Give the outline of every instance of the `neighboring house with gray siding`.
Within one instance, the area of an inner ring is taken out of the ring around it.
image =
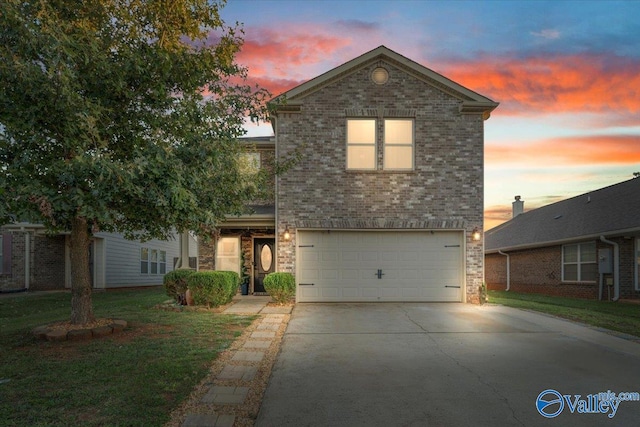
[[[282,161],[297,152],[300,160],[290,169],[276,178],[274,200],[254,207],[254,214],[226,219],[212,243],[200,246],[200,264],[205,268],[240,270],[243,263],[252,279],[251,292],[262,293],[262,278],[271,271],[292,272],[296,278],[296,301],[456,301],[477,302],[484,277],[482,233],[483,226],[484,122],[499,104],[385,47],[381,46],[272,99],[274,137],[248,140],[259,148],[261,163],[272,157]]]
[[[0,235],[0,266],[0,292],[27,290],[50,290],[71,288],[70,265],[69,235],[64,233],[52,235],[46,233],[43,226],[35,224],[17,223],[3,226]],[[163,275],[167,272],[173,270],[180,254],[179,237],[175,234],[175,239],[166,241],[153,239],[146,242],[127,240],[123,235],[115,233],[95,233],[90,250],[90,264],[93,289],[101,289],[136,286],[154,286],[162,284]],[[189,253],[192,267],[196,269],[198,244],[196,238],[190,237]]]
[[[485,232],[485,251],[486,281],[489,289],[597,299],[640,298],[640,178],[636,178],[523,213],[523,202],[518,195],[514,203],[514,214],[511,220]]]

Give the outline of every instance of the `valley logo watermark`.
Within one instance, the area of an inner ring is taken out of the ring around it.
[[[588,414],[607,414],[608,418],[613,418],[616,414],[619,408],[620,403],[624,401],[640,401],[640,393],[636,392],[622,392],[617,394],[611,391],[588,394],[583,400],[582,395],[574,394],[575,395],[564,394],[552,389],[547,389],[540,393],[536,400],[536,407],[541,416],[548,418],[555,418],[567,408],[571,413]]]

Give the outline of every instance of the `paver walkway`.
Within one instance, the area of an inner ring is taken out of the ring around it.
[[[242,413],[241,409],[253,400],[261,398],[275,357],[264,357],[268,354],[277,354],[281,338],[288,321],[293,306],[276,307],[266,305],[272,298],[261,296],[243,296],[222,313],[229,314],[257,314],[259,317],[234,344],[239,343],[228,350],[229,353],[222,368],[215,369],[205,381],[205,387],[198,396],[198,404],[184,415],[181,427],[231,427],[235,425],[253,425],[252,414],[240,419],[237,414]]]

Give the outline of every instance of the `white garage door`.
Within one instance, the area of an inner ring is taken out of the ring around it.
[[[321,302],[342,301],[359,302],[392,301],[416,301],[420,302],[439,301],[462,301],[464,274],[462,232],[428,231],[415,232],[377,231],[299,231],[296,257],[298,266],[297,275],[298,288],[297,297],[298,302]]]

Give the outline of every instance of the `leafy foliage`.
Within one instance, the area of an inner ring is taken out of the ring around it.
[[[265,289],[276,303],[283,304],[288,303],[295,294],[295,281],[294,277],[291,273],[279,272],[275,272],[267,275],[264,280],[264,285]]]
[[[167,295],[173,298],[177,304],[186,305],[186,300],[185,293],[187,289],[187,280],[189,276],[196,272],[194,270],[178,269],[179,270],[174,270],[166,274],[163,278],[163,283]]]
[[[7,1],[0,8],[0,125],[0,157],[6,177],[2,185],[2,204],[18,217],[43,223],[51,229],[70,230],[72,217],[84,216],[93,230],[122,231],[132,236],[165,238],[176,225],[179,231],[206,229],[229,213],[240,213],[246,202],[256,195],[255,174],[247,174],[238,164],[240,147],[236,139],[243,134],[244,116],[265,117],[263,104],[266,94],[241,83],[247,71],[233,62],[242,42],[237,29],[226,27],[219,16],[219,4],[203,0],[131,2],[119,0],[101,1]]]
[[[240,279],[237,273],[229,271],[198,271],[187,277],[188,288],[193,298],[196,305],[205,305],[208,307],[217,307],[229,303],[237,291]]]
[[[268,93],[245,84],[247,70],[233,61],[242,44],[241,29],[226,26],[218,13],[224,1],[206,0],[89,0],[80,2],[73,0],[3,0],[0,4],[0,168],[4,177],[0,182],[0,223],[17,220],[44,224],[49,231],[71,230],[72,322],[83,323],[92,320],[87,255],[91,234],[98,231],[121,232],[130,238],[166,238],[175,230],[181,232],[190,230],[205,236],[227,215],[243,213],[246,203],[255,198],[265,177],[259,172],[245,170],[239,163],[245,117],[266,118],[265,102]]]

